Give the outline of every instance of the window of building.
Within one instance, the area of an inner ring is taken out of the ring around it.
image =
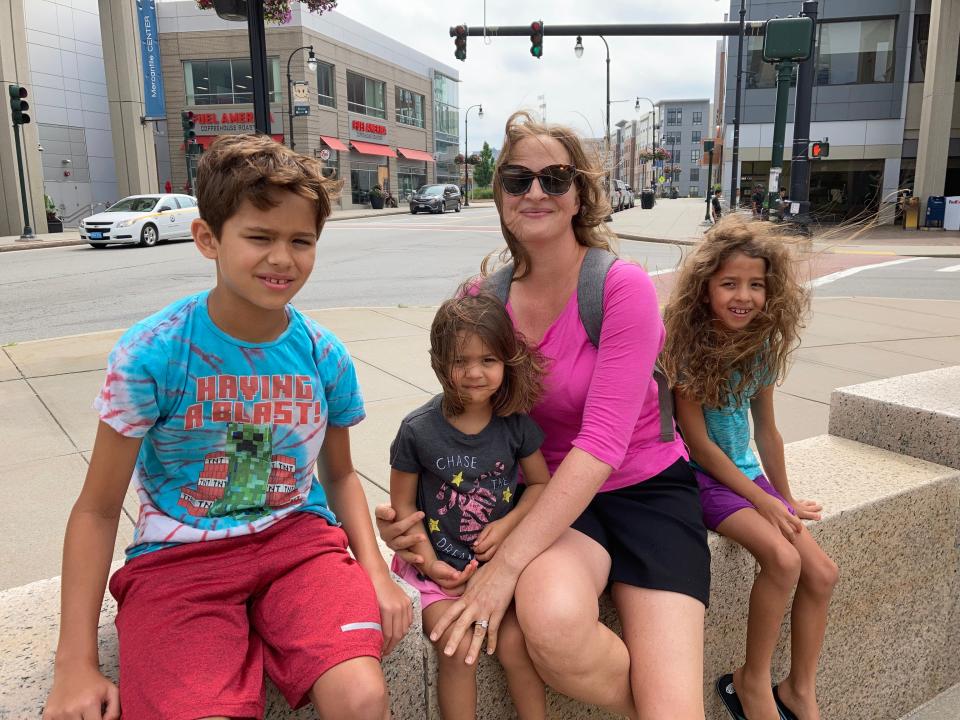
[[[697,144],[701,142],[701,131],[697,130],[692,131],[691,140],[692,143]]]
[[[692,114],[692,123],[695,125],[702,125],[702,111],[694,111]]]
[[[318,101],[319,105],[334,108],[336,107],[335,96],[335,74],[333,65],[318,60],[317,65],[317,81]]]
[[[838,22],[825,22],[820,25],[815,77],[815,83],[819,85],[833,85],[887,83],[893,82],[895,63],[894,45],[896,22],[894,18]]]
[[[929,39],[930,15],[917,13],[914,17],[914,37],[912,47],[911,75],[910,82],[923,82],[925,78],[925,71]],[[955,80],[960,82],[960,54],[958,60]]]
[[[701,159],[701,149],[692,149],[691,152],[691,162],[699,163]]]
[[[351,72],[347,70],[347,90],[348,110],[354,112],[382,119],[386,119],[385,90],[385,82],[373,79]]]
[[[667,125],[682,125],[682,108],[669,108],[667,111]]]
[[[691,167],[689,171],[689,178],[690,182],[699,182],[700,178],[700,167]]]
[[[423,95],[396,86],[396,121],[400,123],[422,128],[424,127],[424,103],[425,99]]]
[[[688,192],[688,197],[694,198],[700,196],[699,187],[697,186],[690,186]]]
[[[188,60],[183,62],[187,105],[207,105],[249,103],[253,103],[253,87],[250,60],[246,58],[216,60]],[[267,77],[270,102],[281,102],[278,58],[268,58],[268,70]]]

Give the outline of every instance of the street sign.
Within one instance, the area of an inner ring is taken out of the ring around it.
[[[329,148],[322,148],[319,152],[319,158],[324,161],[328,161],[331,155]]]
[[[811,54],[813,42],[814,24],[812,17],[801,17],[774,18],[768,21],[763,43],[763,58],[765,62],[791,61],[798,62],[806,60]]]
[[[665,181],[665,176],[661,175],[660,177],[659,175],[658,182],[660,183],[664,183]]]
[[[306,116],[310,114],[310,108],[309,87],[307,81],[295,81],[293,84],[293,93],[292,91],[294,116]]]

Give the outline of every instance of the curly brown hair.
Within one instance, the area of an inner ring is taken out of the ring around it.
[[[529,412],[542,395],[545,360],[538,351],[529,347],[515,329],[503,303],[491,293],[478,289],[475,284],[466,284],[455,296],[441,304],[432,323],[430,333],[430,353],[431,365],[443,388],[443,412],[450,417],[463,413],[464,406],[462,398],[451,377],[451,370],[461,351],[465,335],[474,334],[480,338],[492,354],[504,363],[504,376],[500,387],[491,399],[494,413],[500,416]]]
[[[666,339],[661,361],[671,384],[680,395],[712,408],[725,407],[731,394],[739,399],[748,388],[783,382],[789,357],[799,344],[799,330],[804,327],[810,304],[809,292],[799,278],[797,257],[792,248],[798,240],[781,234],[769,223],[748,220],[732,214],[718,222],[682,263],[665,312]],[[728,259],[738,253],[765,260],[766,302],[757,317],[742,331],[731,332],[713,317],[708,300],[708,281]]]
[[[314,159],[295,152],[265,135],[227,135],[219,138],[204,152],[198,165],[196,181],[199,216],[207,223],[215,237],[219,238],[224,224],[237,210],[244,200],[249,200],[257,209],[265,210],[278,205],[273,193],[279,190],[292,192],[315,204],[315,225],[318,236],[332,209],[331,199],[339,194],[341,183],[323,177],[320,163]]]
[[[615,253],[615,236],[606,225],[605,220],[612,212],[608,195],[603,185],[604,173],[596,153],[588,152],[577,134],[568,127],[536,121],[527,111],[516,111],[506,121],[504,142],[495,167],[493,186],[494,201],[501,217],[501,230],[508,246],[497,256],[502,263],[512,259],[515,265],[514,279],[520,279],[530,271],[530,256],[502,219],[503,192],[499,179],[500,168],[512,162],[512,153],[516,144],[524,139],[550,137],[560,142],[566,150],[572,163],[577,169],[574,184],[580,204],[580,208],[572,223],[577,242],[585,247],[599,247]],[[491,259],[489,255],[483,262],[482,273],[487,274]]]

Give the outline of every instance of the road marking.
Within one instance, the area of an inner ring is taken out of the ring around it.
[[[812,288],[817,288],[822,286],[848,277],[863,271],[876,269],[898,265],[929,258],[911,257],[880,263],[859,266],[850,268],[813,279],[808,285]]]
[[[937,269],[938,272],[956,272],[960,271],[960,264],[956,265]]]
[[[836,254],[863,255],[892,256],[896,256],[898,253],[891,251],[869,250],[837,249],[834,249],[831,253]]]
[[[667,269],[660,269],[653,271],[647,271],[647,274],[651,277],[672,273],[676,271],[676,268],[669,268]]]

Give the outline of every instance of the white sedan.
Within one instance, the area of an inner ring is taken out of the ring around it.
[[[191,224],[199,215],[196,199],[190,195],[172,194],[131,195],[113,205],[103,212],[83,219],[79,227],[80,237],[96,249],[112,244],[139,244],[143,246],[153,246],[162,240],[191,238]]]

